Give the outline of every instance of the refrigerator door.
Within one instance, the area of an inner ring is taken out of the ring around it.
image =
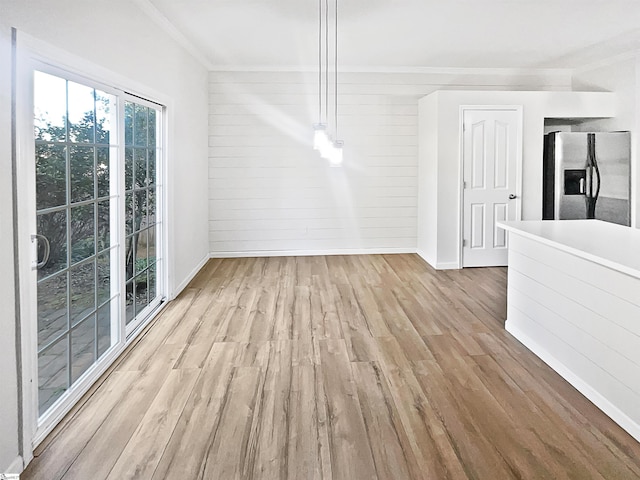
[[[553,190],[553,213],[555,219],[583,219],[590,218],[587,206],[595,201],[595,209],[593,218],[624,225],[630,225],[630,132],[595,133],[595,167],[588,166],[588,133],[573,132],[571,133],[553,133],[553,146],[554,181]],[[597,198],[587,199],[588,192],[598,192]]]
[[[623,225],[630,225],[630,132],[617,132],[615,133],[595,133],[595,142],[596,159],[600,176],[600,189],[595,210],[595,218],[606,221]]]
[[[586,164],[587,160],[587,133],[555,133],[554,158],[555,156],[554,219],[587,219],[587,208],[585,198],[585,194],[588,180]]]

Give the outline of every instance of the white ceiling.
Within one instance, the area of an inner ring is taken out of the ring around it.
[[[340,65],[344,68],[464,67],[522,68],[574,68],[618,54],[640,49],[640,0],[338,0],[340,11]],[[317,63],[318,0],[147,0],[181,32],[211,64],[217,67],[312,67]]]

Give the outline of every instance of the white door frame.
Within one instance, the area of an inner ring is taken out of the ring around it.
[[[517,155],[516,159],[515,212],[516,220],[521,220],[522,208],[522,185],[523,141],[523,105],[461,105],[459,109],[459,154],[458,185],[458,256],[457,260],[458,264],[458,268],[463,268],[463,246],[464,224],[464,132],[464,117],[466,111],[482,110],[505,111],[515,111],[518,115],[517,143],[516,147]]]

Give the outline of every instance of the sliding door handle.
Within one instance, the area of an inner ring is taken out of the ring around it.
[[[33,234],[35,235],[31,235],[31,240],[36,242],[36,260],[31,269],[38,270],[44,267],[47,263],[49,259],[50,255],[50,243],[48,239],[43,235],[37,234]],[[39,241],[42,241],[44,247],[44,251],[43,258],[39,263],[37,254],[38,250],[37,246]]]

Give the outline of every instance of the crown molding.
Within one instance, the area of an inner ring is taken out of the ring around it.
[[[204,54],[161,12],[157,8],[150,0],[133,0],[136,5],[155,23],[169,35],[181,46],[189,53],[205,68],[210,71],[215,67]]]
[[[574,70],[567,68],[507,68],[463,67],[415,67],[411,66],[401,67],[371,66],[339,66],[339,73],[391,73],[426,74],[448,74],[452,75],[461,74],[480,74],[511,75],[565,75],[570,76]],[[214,72],[281,72],[314,73],[318,72],[318,66],[302,65],[283,65],[279,66],[269,65],[215,65],[209,71]]]
[[[630,60],[636,60],[640,59],[640,50],[634,49],[616,55],[592,62],[582,66],[573,69],[573,74],[578,74],[607,67],[612,65],[618,63]]]

